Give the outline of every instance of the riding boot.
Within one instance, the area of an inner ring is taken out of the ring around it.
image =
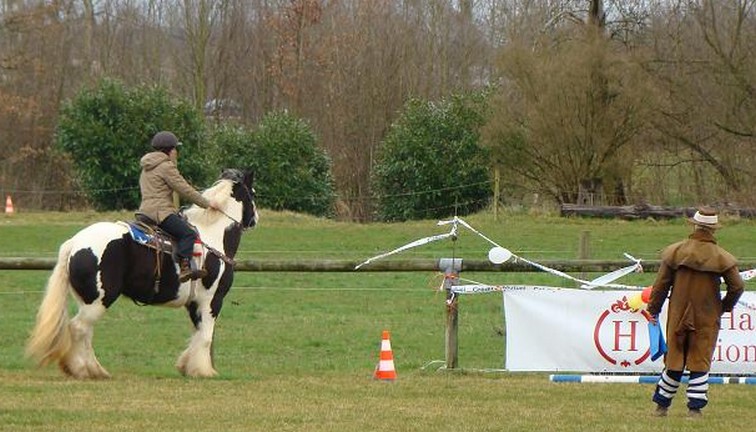
[[[204,269],[197,269],[196,263],[193,259],[189,258],[182,258],[180,261],[180,268],[179,281],[183,283],[189,280],[194,280],[202,278],[207,275],[207,271]]]
[[[180,265],[179,281],[182,283],[192,279],[193,273],[192,267],[190,263],[191,260],[186,258],[182,258],[179,263]]]
[[[207,270],[203,268],[197,268],[197,263],[195,259],[189,259],[190,263],[190,267],[192,270],[192,279],[199,279],[204,278],[207,274]]]

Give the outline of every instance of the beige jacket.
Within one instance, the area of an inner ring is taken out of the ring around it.
[[[143,156],[139,163],[142,169],[139,181],[142,199],[139,212],[151,218],[159,223],[168,216],[177,212],[177,208],[174,203],[173,196],[174,190],[182,197],[203,208],[209,208],[209,202],[187,182],[179,172],[175,162],[166,154],[160,151],[154,151]]]
[[[723,312],[730,312],[743,292],[745,283],[740,276],[735,258],[716,244],[716,240],[711,232],[696,230],[687,240],[670,245],[662,252],[660,268],[653,286],[648,306],[648,312],[653,315],[659,314],[670,290],[666,333],[668,344],[668,352],[665,357],[665,365],[669,370],[680,371],[686,366],[689,371],[708,372],[720,328],[720,318]],[[720,276],[724,281],[727,288],[724,298],[720,297]]]

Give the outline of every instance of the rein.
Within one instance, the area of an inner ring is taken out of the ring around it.
[[[236,224],[241,225],[242,225],[242,230],[246,230],[242,223],[237,220],[224,211],[219,209],[209,209],[212,211],[217,211]]]
[[[211,253],[215,255],[220,259],[230,266],[235,267],[236,263],[233,259],[224,254],[220,251],[214,248],[206,243],[200,239],[200,243]]]

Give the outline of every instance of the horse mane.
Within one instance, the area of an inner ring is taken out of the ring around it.
[[[220,204],[222,208],[225,208],[227,202],[231,196],[234,183],[230,180],[226,179],[219,179],[210,187],[201,193],[208,200],[214,200]],[[223,213],[216,211],[208,211],[194,204],[185,211],[187,218],[195,224],[200,223],[208,225],[215,223],[221,218],[227,219]]]

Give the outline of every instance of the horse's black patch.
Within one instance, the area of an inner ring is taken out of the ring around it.
[[[126,256],[122,263],[124,270],[122,289],[122,294],[140,303],[149,304],[159,304],[174,300],[178,296],[179,283],[175,263],[169,254],[158,252],[137,243],[128,234],[123,236],[123,240],[128,246]],[[156,268],[159,259],[160,266],[159,280]],[[158,291],[154,292],[157,286]]]
[[[234,269],[230,266],[226,266],[225,270],[220,278],[216,292],[215,292],[211,301],[211,314],[216,320],[220,313],[223,304],[223,300],[229,291],[233,282],[234,274]]]
[[[193,301],[185,305],[190,318],[195,328],[199,328],[201,321],[201,316],[198,312],[198,306],[197,302]]]
[[[256,220],[255,191],[252,185],[254,180],[254,174],[250,171],[243,172],[240,170],[227,170],[226,176],[234,182],[231,196],[237,201],[243,204],[242,218],[239,222],[243,228],[250,228],[256,226]],[[231,176],[229,172],[233,172]]]
[[[242,234],[242,230],[236,223],[227,227],[224,231],[223,241],[224,245],[224,249],[229,257],[234,257],[237,251],[240,244]]]
[[[213,253],[207,253],[205,259],[204,263],[204,267],[207,271],[207,275],[202,279],[202,284],[204,288],[209,289],[211,288],[213,283],[217,278],[220,271],[220,258]]]
[[[103,300],[103,304],[107,307],[113,304],[120,295],[125,283],[125,277],[130,262],[132,261],[128,253],[128,244],[133,243],[133,241],[130,237],[124,236],[125,237],[109,242],[103,252],[100,264],[101,280],[105,294]]]
[[[97,281],[98,259],[91,248],[77,250],[71,257],[69,264],[69,280],[75,291],[85,304],[92,304],[99,296],[99,292],[97,288]]]

